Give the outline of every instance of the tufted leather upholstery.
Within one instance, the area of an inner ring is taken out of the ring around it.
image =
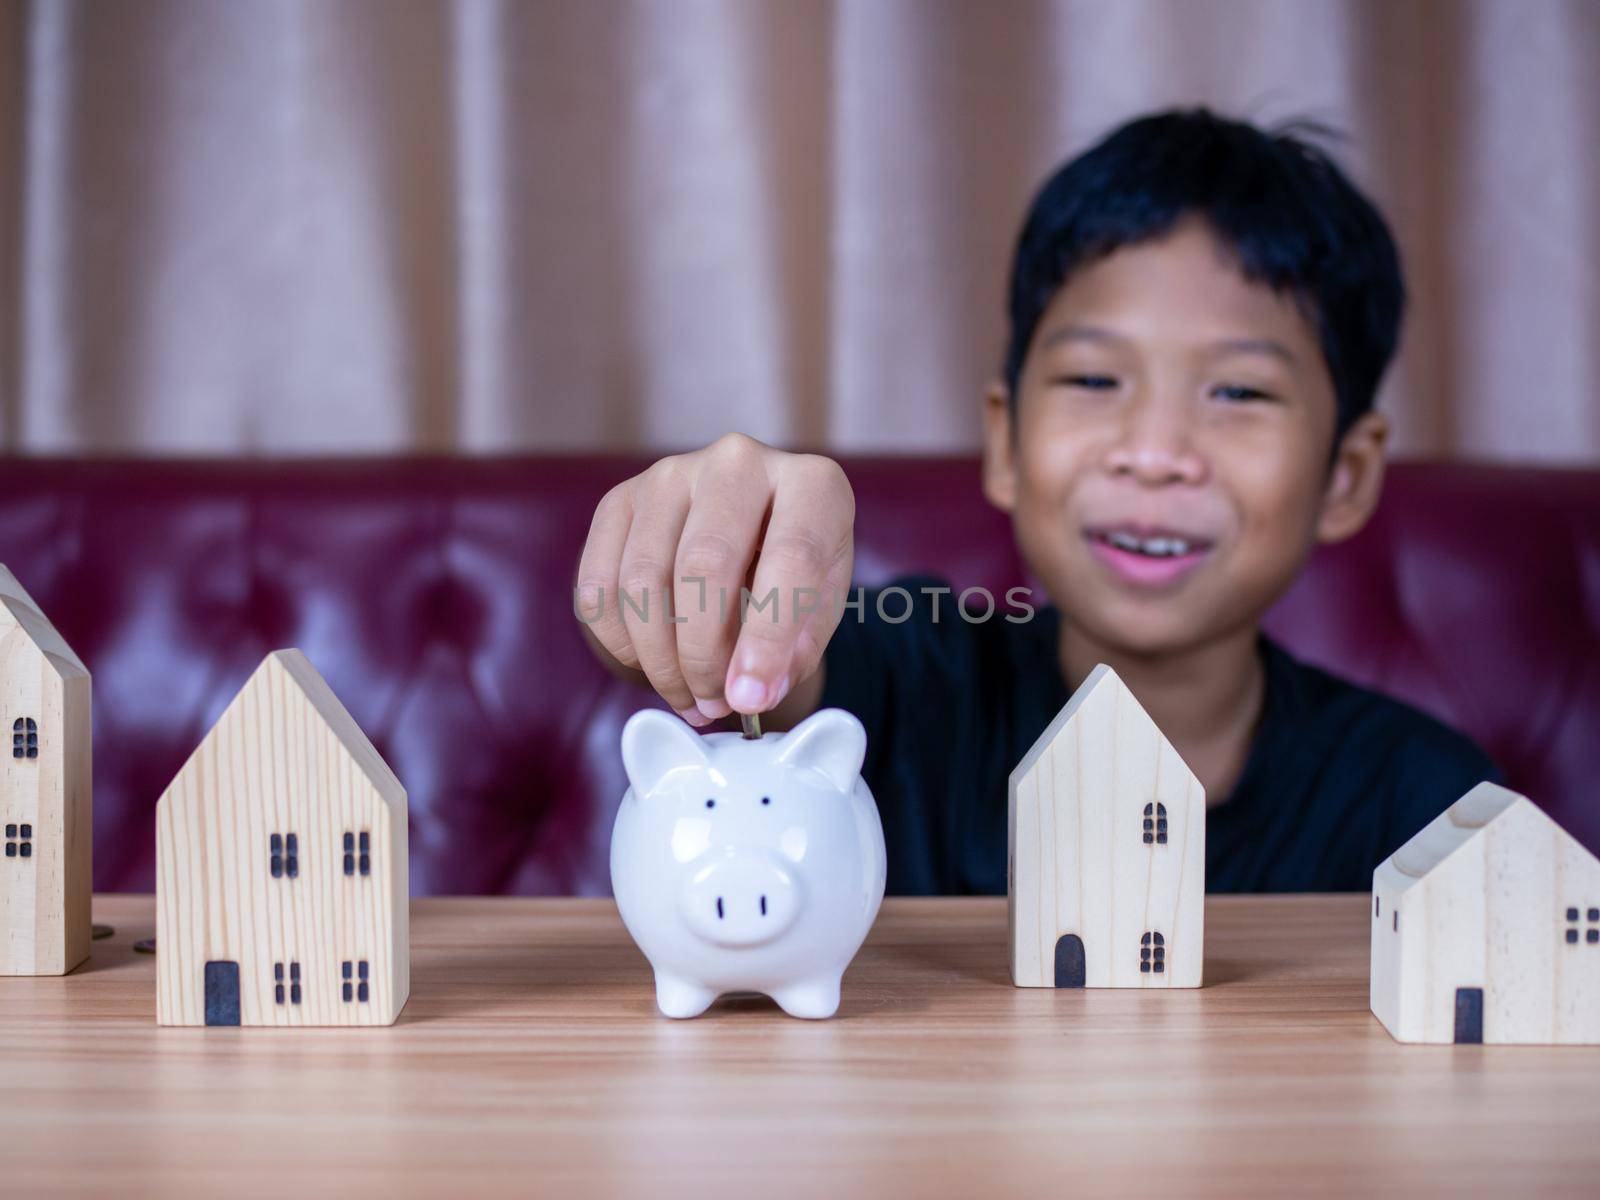
[[[0,554],[95,673],[95,884],[102,890],[153,888],[153,803],[265,651],[294,644],[308,653],[402,778],[410,795],[414,892],[605,893],[610,820],[624,785],[616,747],[622,721],[648,697],[611,679],[590,657],[571,612],[571,573],[599,495],[641,464],[619,458],[238,463],[7,461],[0,469]],[[1321,551],[1269,619],[1269,629],[1302,656],[1411,700],[1471,732],[1522,788],[1592,847],[1600,847],[1600,473],[1415,464],[1396,466],[1376,522],[1351,544]],[[1005,519],[984,506],[973,460],[847,460],[859,503],[857,578],[868,583],[923,569],[999,593],[1025,579]]]

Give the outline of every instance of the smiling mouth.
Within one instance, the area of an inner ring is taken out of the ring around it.
[[[1166,530],[1144,530],[1132,528],[1090,529],[1085,532],[1091,540],[1124,552],[1154,559],[1177,558],[1199,554],[1209,550],[1213,544],[1209,539]]]
[[[1119,583],[1138,590],[1163,590],[1176,586],[1203,561],[1215,544],[1210,540],[1175,531],[1152,528],[1119,527],[1114,529],[1091,529],[1086,532],[1092,554]]]

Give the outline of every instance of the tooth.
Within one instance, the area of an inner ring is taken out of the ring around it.
[[[1152,557],[1164,557],[1184,555],[1190,553],[1192,548],[1190,543],[1181,538],[1161,536],[1146,539],[1142,539],[1130,533],[1118,531],[1108,534],[1105,539],[1108,543],[1118,548]]]

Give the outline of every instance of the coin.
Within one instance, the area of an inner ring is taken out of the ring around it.
[[[742,738],[750,740],[758,740],[762,737],[762,733],[759,715],[741,714],[741,722]]]
[[[101,940],[113,936],[115,931],[112,926],[98,923],[92,925],[92,940]]]
[[[156,938],[139,939],[132,945],[135,952],[147,954],[156,954]]]

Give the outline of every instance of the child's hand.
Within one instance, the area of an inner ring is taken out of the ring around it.
[[[822,456],[784,453],[740,434],[729,434],[702,450],[666,458],[609,491],[597,507],[578,570],[577,612],[599,647],[618,665],[641,672],[674,709],[696,726],[731,713],[762,713],[782,706],[776,726],[812,710],[821,694],[821,655],[839,620],[853,565],[854,492],[838,464]],[[748,586],[749,606],[741,623],[741,589]]]

